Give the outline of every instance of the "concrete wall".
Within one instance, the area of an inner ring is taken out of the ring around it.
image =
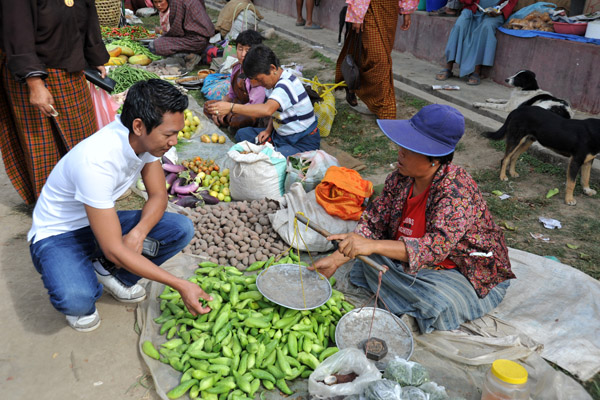
[[[535,72],[541,87],[559,97],[568,99],[577,110],[594,114],[600,113],[600,46],[592,44],[545,38],[519,38],[497,32],[498,43],[495,66],[483,72],[497,83],[503,83],[505,78],[522,69],[529,69]],[[401,17],[396,35],[395,49],[402,52],[408,52],[416,57],[441,65],[445,65],[444,52],[447,38],[456,19],[445,17],[429,17],[426,12],[416,12],[412,17],[412,27],[406,32],[400,30]],[[314,9],[313,19],[322,26],[332,30],[337,33],[339,25],[339,13],[346,0],[321,0],[320,5]],[[256,5],[289,16],[296,17],[295,0],[253,0]]]

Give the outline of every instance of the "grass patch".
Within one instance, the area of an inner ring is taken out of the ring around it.
[[[160,26],[160,19],[158,14],[143,18],[141,18],[141,19],[143,23],[143,27],[147,29],[148,30],[153,30],[158,26]]]
[[[519,161],[521,161],[527,165],[533,172],[544,174],[557,175],[564,175],[565,171],[564,167],[559,166],[548,163],[543,161],[528,153],[523,153],[519,158],[517,162],[517,169],[519,166]],[[491,140],[487,143],[494,149],[500,152],[505,153],[506,148],[504,140]]]
[[[340,148],[355,157],[365,162],[368,171],[375,169],[393,162],[397,159],[397,148],[386,136],[381,133],[372,119],[365,119],[359,114],[350,109],[347,104],[340,102],[338,105],[338,112],[334,121],[330,135],[325,140],[330,144]]]
[[[331,68],[336,66],[336,62],[331,59],[328,57],[317,51],[313,51],[313,52],[310,58],[319,60],[323,66],[323,68]]]
[[[272,39],[264,41],[264,44],[268,46],[277,56],[280,61],[283,60],[282,63],[287,65],[288,61],[284,61],[289,58],[294,59],[294,55],[299,53],[303,50],[301,45],[297,43],[276,36]]]
[[[415,108],[419,110],[427,105],[431,104],[425,100],[409,96],[403,96],[403,100],[406,104],[406,106],[409,106]]]

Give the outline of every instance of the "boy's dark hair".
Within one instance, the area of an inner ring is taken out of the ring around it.
[[[258,45],[263,43],[264,37],[258,32],[250,29],[240,32],[235,40],[235,45],[252,46]]]
[[[261,44],[253,47],[248,51],[244,60],[242,68],[245,74],[249,78],[254,78],[259,74],[264,74],[266,75],[270,74],[270,68],[272,64],[279,69],[280,64],[278,59],[274,52],[268,47],[265,45]]]
[[[429,160],[429,161],[434,162],[437,158],[439,165],[442,165],[450,163],[453,160],[454,152],[444,156],[437,157],[427,156]]]
[[[121,121],[126,128],[132,133],[132,123],[136,118],[140,118],[144,124],[148,134],[157,126],[163,122],[163,114],[170,113],[183,112],[188,106],[188,97],[182,93],[172,84],[160,79],[150,79],[150,80],[138,82],[129,88],[123,107],[121,117]]]

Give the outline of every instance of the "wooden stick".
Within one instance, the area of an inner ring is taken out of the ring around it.
[[[331,233],[326,230],[313,222],[309,222],[307,218],[303,214],[296,213],[297,220],[308,226],[308,227],[325,237],[331,236]],[[362,255],[358,255],[357,258],[373,268],[384,273],[388,271],[388,267],[377,263],[368,257]]]

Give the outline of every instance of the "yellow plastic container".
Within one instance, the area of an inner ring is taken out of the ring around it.
[[[527,370],[519,364],[510,360],[500,359],[493,362],[491,369],[487,373],[482,392],[481,400],[525,400],[529,399],[529,389],[527,384],[528,376]]]

